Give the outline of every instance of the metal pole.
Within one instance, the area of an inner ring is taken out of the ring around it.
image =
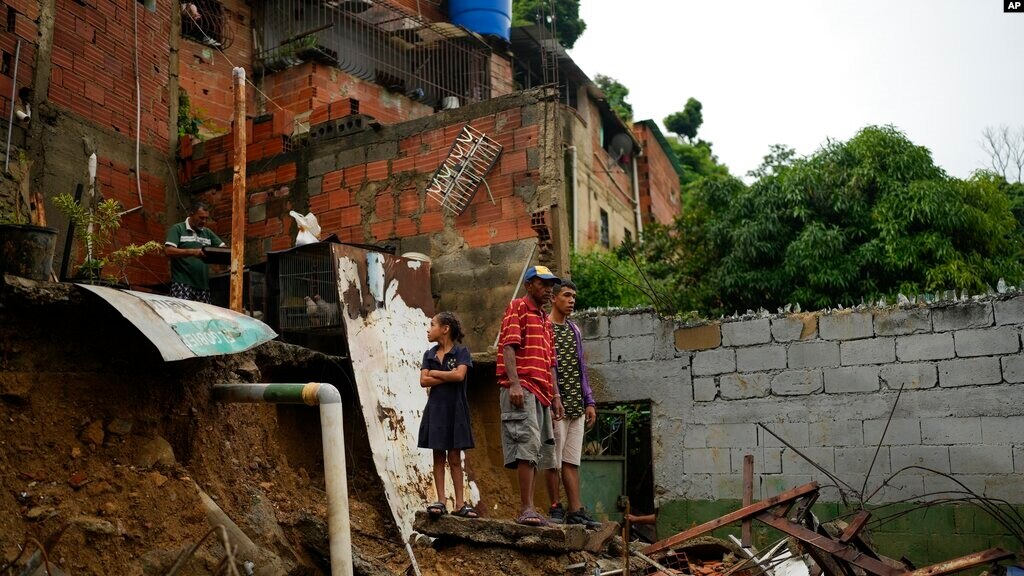
[[[235,110],[234,129],[235,135],[233,185],[232,220],[230,278],[230,293],[229,306],[232,311],[242,312],[243,304],[243,276],[246,211],[246,152],[247,138],[245,69],[237,67],[233,69]]]
[[[18,71],[20,56],[20,49],[22,41],[19,37],[16,45],[15,60],[12,81],[12,89],[10,103],[10,110],[7,139],[6,142],[5,165],[5,173],[9,172],[9,164],[11,139],[13,128],[13,123],[15,111],[15,100],[17,92],[17,85]]]

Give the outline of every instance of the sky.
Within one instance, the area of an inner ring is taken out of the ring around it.
[[[935,161],[951,175],[962,178],[987,165],[988,157],[980,145],[982,131],[988,126],[1024,126],[1024,13],[1003,13],[1002,0],[772,0],[750,1],[698,0],[581,0],[581,14],[587,28],[569,54],[591,78],[600,73],[616,78],[628,88],[635,120],[653,118],[660,123],[667,114],[681,110],[690,96],[702,101],[704,122],[697,136],[713,143],[713,151],[735,176],[756,168],[773,143],[789,145],[800,155],[810,155],[828,139],[847,140],[868,124],[892,124],[907,134],[910,140],[931,150]]]

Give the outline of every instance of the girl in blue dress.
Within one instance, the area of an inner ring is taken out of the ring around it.
[[[445,464],[449,469],[453,480],[456,515],[468,518],[477,518],[478,514],[464,499],[462,451],[474,447],[467,395],[467,374],[472,362],[468,348],[460,343],[464,336],[460,323],[453,313],[441,312],[432,318],[427,335],[429,341],[436,344],[425,352],[421,368],[420,384],[428,390],[428,400],[424,410],[419,432],[418,447],[433,450],[433,470],[437,501],[427,507],[428,513],[435,517],[446,514]]]

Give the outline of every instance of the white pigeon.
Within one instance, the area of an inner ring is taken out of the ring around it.
[[[289,211],[290,216],[294,218],[299,229],[295,242],[295,246],[300,246],[319,242],[319,236],[321,232],[321,228],[314,214],[311,212],[304,216],[294,211]]]
[[[319,313],[319,309],[315,301],[310,296],[305,296],[303,299],[305,304],[306,312],[311,326],[319,326],[319,321],[318,317]]]
[[[338,308],[336,303],[330,303],[323,299],[318,295],[314,295],[313,299],[317,305],[321,320],[323,320],[325,324],[332,324],[337,318],[337,314]]]

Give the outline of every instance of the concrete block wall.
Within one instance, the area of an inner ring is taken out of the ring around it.
[[[904,470],[870,501],[877,502],[927,498],[925,494],[950,488],[952,482],[923,468],[951,474],[974,491],[1019,504],[1024,499],[1024,394],[1024,361],[1020,335],[1024,324],[1024,295],[1008,296],[914,308],[852,310],[680,325],[647,312],[590,314],[580,318],[597,401],[652,401],[655,484],[659,502],[740,499],[743,455],[754,454],[756,466],[755,500],[809,481],[835,483],[796,453],[800,451],[860,492],[872,459],[876,460],[866,490],[871,493],[889,475]],[[878,444],[901,386],[903,391],[879,450]],[[823,501],[836,501],[838,490],[825,487]]]

